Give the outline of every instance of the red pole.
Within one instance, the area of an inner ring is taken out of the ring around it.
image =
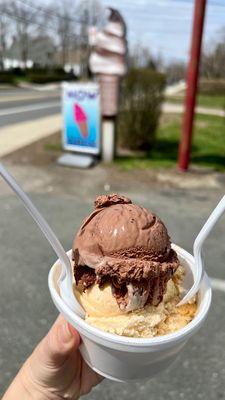
[[[194,19],[193,21],[192,36],[190,58],[188,67],[187,76],[187,86],[185,100],[185,109],[183,119],[182,135],[179,147],[178,165],[180,170],[184,171],[188,169],[190,158],[190,154],[192,137],[193,129],[194,115],[196,100],[197,89],[199,69],[200,62],[201,48],[203,30],[206,5],[207,0],[195,0]]]

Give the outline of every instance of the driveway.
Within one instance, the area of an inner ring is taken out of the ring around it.
[[[65,168],[50,164],[36,167],[28,164],[16,165],[7,160],[6,164],[28,192],[61,240],[66,249],[71,248],[73,237],[85,215],[92,209],[95,195],[109,191],[122,193],[130,197],[133,201],[149,208],[159,214],[165,223],[174,242],[191,251],[194,238],[214,206],[225,191],[225,186],[223,178],[216,186],[173,185],[169,182],[160,182],[147,171],[122,172],[114,168],[100,166],[86,171]],[[50,298],[47,285],[48,272],[56,257],[38,229],[26,213],[21,204],[0,179],[0,249],[1,255],[0,272],[1,276],[0,283],[1,306],[0,311],[0,385],[2,394],[23,361],[46,332],[56,317],[57,312]],[[213,304],[208,318],[200,332],[193,337],[177,360],[169,369],[147,382],[120,384],[106,380],[84,398],[91,400],[126,400],[144,400],[205,399],[209,400],[224,399],[225,375],[225,294],[224,290],[225,270],[224,266],[225,252],[224,244],[225,238],[225,217],[218,224],[209,238],[205,247],[205,259],[208,272],[210,276],[217,279],[214,284]],[[204,176],[196,175],[195,179],[200,183]],[[183,175],[182,180],[188,182],[188,175]]]

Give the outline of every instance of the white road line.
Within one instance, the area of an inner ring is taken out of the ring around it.
[[[53,92],[48,92],[47,94],[42,92],[42,93],[35,92],[35,93],[20,94],[16,94],[14,93],[10,95],[9,93],[0,93],[0,104],[3,103],[8,102],[12,103],[20,101],[34,100],[38,100],[49,101],[47,102],[57,99],[61,100],[60,99],[60,94],[58,91],[57,93]]]
[[[214,290],[218,290],[224,292],[225,292],[225,280],[215,278],[211,278],[210,276],[210,281],[212,285],[212,287]]]
[[[59,101],[55,101],[53,102],[39,103],[34,105],[22,106],[18,107],[14,107],[7,109],[0,110],[0,116],[4,116],[21,113],[31,111],[39,110],[44,109],[53,108],[57,106],[60,106],[60,102]]]

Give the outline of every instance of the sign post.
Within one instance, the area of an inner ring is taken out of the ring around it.
[[[59,158],[58,163],[63,165],[83,167],[87,167],[94,163],[96,155],[99,155],[100,151],[100,101],[99,88],[98,84],[90,82],[85,83],[64,83],[62,87],[62,109],[63,119],[62,142],[64,150],[67,150],[71,153],[65,153]]]
[[[190,57],[187,74],[187,85],[185,101],[185,109],[183,119],[183,124],[182,135],[179,147],[178,164],[180,170],[185,171],[188,169],[190,158],[191,145],[193,132],[194,115],[195,109],[197,89],[200,61],[202,39],[206,6],[207,0],[195,0],[194,18],[193,23],[192,37]]]

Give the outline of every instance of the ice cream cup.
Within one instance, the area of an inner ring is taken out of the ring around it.
[[[205,273],[202,280],[198,294],[198,307],[197,312],[193,320],[183,328],[178,331],[167,335],[150,338],[133,338],[115,335],[100,330],[90,325],[72,311],[63,301],[60,296],[57,281],[62,267],[58,259],[49,272],[49,277],[48,282],[51,296],[55,305],[61,314],[63,314],[67,321],[77,329],[82,339],[82,343],[80,347],[80,351],[87,364],[95,371],[101,375],[112,380],[123,382],[149,378],[160,372],[170,365],[176,358],[189,339],[197,332],[202,325],[208,313],[211,302],[211,286],[207,274]],[[172,245],[179,257],[181,264],[188,270],[195,268],[193,256],[183,249],[175,245]],[[71,251],[67,253],[71,257]]]

